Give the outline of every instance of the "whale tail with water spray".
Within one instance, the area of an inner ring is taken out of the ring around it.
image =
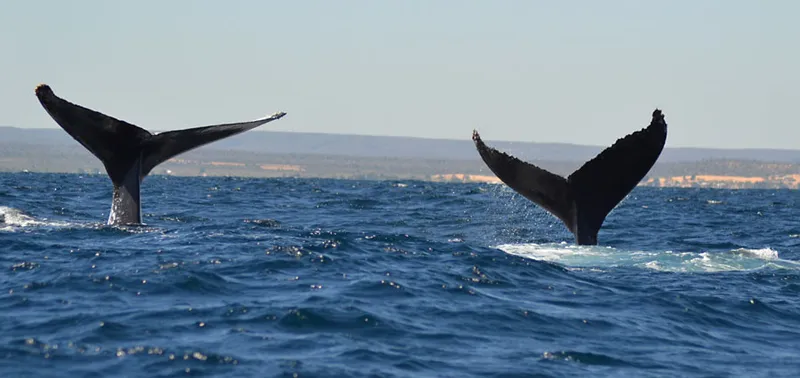
[[[660,109],[653,111],[650,125],[618,140],[569,176],[565,178],[487,146],[481,139],[477,131],[473,131],[472,138],[482,159],[498,178],[517,192],[559,218],[575,236],[577,243],[581,245],[597,245],[597,234],[609,212],[630,192],[649,171],[657,160],[664,147],[667,135],[667,125]]]
[[[134,125],[67,101],[55,95],[48,85],[39,85],[35,92],[42,106],[56,122],[61,127],[102,162],[114,186],[112,204],[108,224],[141,224],[140,183],[159,164],[179,154],[209,143],[243,132],[272,121],[282,118],[286,113],[280,112],[264,118],[243,122],[213,125],[154,134]]]

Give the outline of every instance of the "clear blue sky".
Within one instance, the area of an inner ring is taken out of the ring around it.
[[[246,120],[284,110],[288,117],[262,127],[273,130],[468,139],[474,127],[488,140],[558,142],[604,145],[647,124],[653,107],[663,108],[670,126],[668,146],[800,148],[800,123],[794,113],[800,104],[800,1],[677,0],[669,1],[467,1],[463,0],[357,1],[166,1],[46,0],[5,2],[0,13],[0,125],[37,128],[57,126],[35,100],[34,89],[38,83],[49,83],[59,96],[153,130],[170,130],[219,122]]]

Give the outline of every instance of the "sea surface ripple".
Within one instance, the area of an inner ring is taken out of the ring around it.
[[[601,246],[577,247],[562,223],[503,185],[311,179],[194,178],[150,176],[143,182],[144,227],[106,226],[112,186],[106,175],[0,173],[0,376],[84,376],[169,377],[173,376],[402,377],[742,376],[795,377],[800,369],[800,191],[636,188],[608,217],[599,236]]]

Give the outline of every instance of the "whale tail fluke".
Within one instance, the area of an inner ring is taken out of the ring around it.
[[[159,164],[179,154],[209,143],[246,131],[283,117],[285,113],[276,113],[270,116],[251,121],[207,126],[154,134],[142,128],[70,102],[59,97],[46,85],[40,85],[34,90],[41,104],[57,124],[101,161],[114,185],[114,195],[109,223],[141,223],[140,210],[139,187],[142,180]]]
[[[155,166],[179,154],[209,143],[238,134],[283,117],[287,113],[279,112],[269,116],[251,121],[206,126],[173,131],[153,135],[143,142],[143,160],[142,175],[146,176]]]
[[[141,154],[141,144],[153,135],[148,131],[124,121],[113,118],[101,113],[69,102],[55,95],[51,88],[46,85],[39,85],[35,91],[37,97],[44,108],[59,126],[100,160],[104,165],[108,174],[116,186],[125,179],[125,175]]]
[[[650,170],[662,152],[667,137],[667,125],[661,111],[657,109],[653,113],[650,125],[618,140],[566,178],[552,173],[487,146],[481,139],[477,131],[473,131],[472,138],[481,157],[486,164],[498,178],[520,194],[542,207],[560,219],[575,236],[578,244],[596,244],[598,232],[607,215],[613,210]]]
[[[483,160],[496,176],[507,185],[526,198],[542,207],[563,221],[569,230],[574,232],[574,208],[568,182],[565,178],[488,146],[482,140],[479,134],[475,129],[472,138],[478,151]]]
[[[179,154],[209,143],[246,131],[274,120],[282,118],[286,113],[280,112],[267,117],[244,122],[214,125],[153,134],[146,130],[126,122],[69,102],[55,95],[48,85],[41,85],[36,88],[36,94],[43,107],[60,126],[104,163],[113,182],[126,172],[134,160],[142,158],[142,178],[148,174],[155,166]]]

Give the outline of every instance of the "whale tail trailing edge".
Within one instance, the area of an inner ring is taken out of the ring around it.
[[[142,128],[70,102],[56,96],[48,85],[39,85],[35,92],[41,104],[57,124],[101,161],[114,186],[114,195],[109,223],[118,224],[141,223],[139,186],[142,180],[159,164],[179,154],[212,142],[249,130],[284,116],[283,111],[267,117],[251,121],[207,126],[154,134]]]
[[[179,154],[209,143],[238,134],[283,117],[286,113],[280,112],[263,118],[245,122],[213,125],[166,132],[153,135],[142,144],[143,157],[142,176],[146,175],[157,165]]]
[[[597,234],[608,214],[638,183],[647,174],[662,152],[667,137],[667,125],[661,111],[657,109],[653,112],[650,125],[618,140],[566,178],[552,173],[488,146],[482,141],[477,131],[473,132],[472,138],[481,157],[486,164],[499,179],[517,192],[559,218],[575,236],[578,244],[597,244]]]

